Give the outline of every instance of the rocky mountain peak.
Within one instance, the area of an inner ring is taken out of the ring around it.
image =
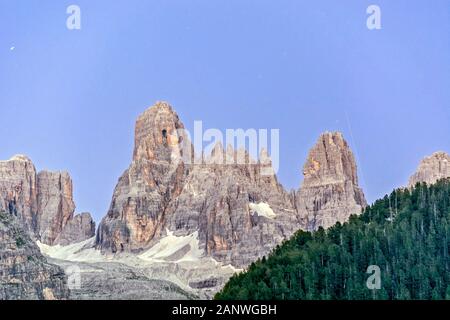
[[[236,164],[241,165],[254,165],[257,163],[252,157],[246,148],[242,147],[240,147],[236,150],[234,158]]]
[[[230,166],[235,165],[256,165],[257,163],[250,155],[246,149],[242,147],[236,149],[230,144],[227,145],[226,149],[224,149],[223,145],[219,140],[214,146],[211,151],[209,157],[208,155],[206,159],[205,164],[217,164]]]
[[[68,220],[66,224],[61,233],[59,233],[54,242],[54,244],[58,244],[64,246],[72,244],[81,242],[94,237],[96,230],[95,224],[90,213],[81,213]]]
[[[169,160],[174,157],[178,157],[182,156],[182,149],[180,145],[184,138],[182,130],[184,127],[177,114],[167,102],[158,102],[148,109],[137,118],[135,129],[135,144],[133,158],[134,161],[143,160]]]
[[[267,149],[263,148],[260,151],[259,156],[260,162],[263,163],[267,163],[272,162],[272,161],[268,153]]]
[[[356,163],[353,154],[344,138],[342,133],[338,132],[326,132],[320,136],[315,146],[310,151],[303,170],[304,178],[304,184],[309,186],[316,185],[322,185],[328,183],[350,181],[357,186],[358,182],[356,167]]]
[[[0,300],[42,300],[67,299],[69,296],[69,290],[67,286],[67,280],[62,269],[47,262],[36,244],[30,237],[29,233],[24,229],[23,221],[20,221],[15,215],[0,210]]]
[[[36,229],[37,199],[37,175],[35,167],[29,158],[23,155],[13,156],[10,160],[0,161],[0,209],[11,213],[16,216],[23,222],[25,231],[32,232]]]
[[[225,151],[222,143],[216,143],[210,154],[205,156],[206,163],[192,166],[172,159],[177,157],[179,137],[176,130],[184,127],[174,110],[167,104],[156,104],[138,118],[136,125],[136,146],[132,163],[119,180],[114,193],[109,212],[100,225],[97,237],[97,247],[114,253],[124,251],[138,251],[148,249],[169,235],[168,230],[176,237],[198,236],[199,248],[190,248],[203,251],[205,255],[213,257],[222,262],[240,266],[245,265],[265,254],[299,228],[297,217],[289,196],[277,182],[275,176],[268,177],[262,176],[259,163],[250,159],[249,153],[243,148],[236,150],[228,145]],[[186,254],[187,247],[175,255]],[[173,146],[169,137],[174,138]]]
[[[32,161],[26,156],[22,155],[12,157],[9,161],[0,161],[0,210],[3,210],[19,218],[22,222],[25,228],[35,239],[47,244],[54,244],[57,238],[63,234],[65,226],[72,220],[75,209],[75,204],[73,200],[73,188],[71,176],[66,172],[58,172],[42,171],[37,173]],[[78,230],[79,234],[83,234],[86,230]],[[95,230],[89,233],[91,238],[95,233]]]
[[[73,214],[75,210],[75,204],[73,198],[73,186],[71,176],[66,172],[58,172],[40,171],[37,176],[37,186],[38,194],[37,199],[38,205],[37,226],[39,238],[43,243],[53,243],[60,234],[65,225],[73,218]]]
[[[261,174],[262,176],[271,177],[275,176],[275,172],[274,172],[272,160],[268,153],[268,151],[264,148],[262,148],[259,155],[259,162],[261,169]]]
[[[212,164],[210,165],[217,164],[223,164],[225,160],[225,154],[223,145],[221,142],[217,142],[212,149],[210,153],[205,159],[205,164]]]
[[[184,128],[175,111],[166,103],[157,103],[141,115],[136,122],[136,145],[132,164],[119,180],[114,193],[109,212],[102,221],[97,236],[97,246],[103,250],[115,252],[146,250],[168,235],[179,237],[186,237],[194,234],[198,236],[199,248],[204,254],[224,263],[230,263],[236,266],[244,266],[265,254],[300,228],[315,229],[320,226],[327,227],[339,221],[343,222],[352,214],[358,214],[366,204],[364,195],[358,185],[355,159],[341,132],[324,133],[311,151],[304,167],[305,178],[302,187],[296,195],[288,194],[278,182],[267,150],[261,150],[258,161],[253,160],[245,148],[235,149],[228,145],[225,151],[221,142],[217,143],[206,157],[206,164],[192,166],[173,160],[177,158],[179,137],[177,129]],[[184,248],[178,254],[185,254],[189,248]]]
[[[181,192],[187,173],[188,169],[183,160],[183,156],[192,151],[192,147],[184,133],[184,126],[177,114],[167,102],[158,102],[138,117],[135,128],[135,146],[133,154],[133,160],[128,169],[124,172],[116,186],[110,208],[106,217],[102,220],[97,235],[97,246],[104,250],[115,252],[138,250],[148,245],[164,228],[164,221],[169,202]]]
[[[338,221],[345,222],[351,214],[359,214],[367,204],[363,193],[358,184],[358,180],[356,162],[352,152],[341,132],[326,132],[320,136],[316,144],[310,151],[303,170],[304,180],[297,197],[297,207],[300,215],[307,229],[312,230],[316,229],[321,226],[325,228],[332,226]]]
[[[29,157],[25,156],[27,155],[17,154],[19,155],[13,155],[15,156],[11,157],[9,161],[20,161],[27,162],[31,163],[32,162]]]
[[[428,184],[432,184],[436,182],[441,179],[450,177],[450,156],[448,153],[441,151],[433,153],[431,156],[426,157],[422,160],[416,172],[411,177],[409,181],[409,187],[414,187],[418,183],[424,182]]]

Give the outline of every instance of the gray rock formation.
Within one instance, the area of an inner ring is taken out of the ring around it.
[[[0,211],[0,300],[43,300],[66,299],[69,297],[69,291],[67,287],[64,271],[60,268],[47,262],[37,246],[23,227],[23,222],[18,220],[13,214]]]
[[[4,210],[18,217],[22,222],[24,227],[35,239],[47,244],[54,244],[57,238],[62,236],[63,231],[68,224],[72,221],[75,208],[72,191],[72,181],[68,173],[62,172],[50,172],[44,171],[37,174],[34,166],[30,159],[25,156],[19,156],[14,157],[7,161],[0,161],[0,210]],[[84,240],[80,235],[85,235],[87,239],[94,236],[95,232],[92,228],[75,231],[74,228],[78,223],[74,222],[67,229],[70,234],[79,233],[75,240]],[[85,215],[84,220],[84,227],[89,219]],[[65,241],[69,240],[68,236],[65,236]]]
[[[73,191],[72,180],[67,172],[55,172],[41,171],[37,176],[37,185],[38,195],[37,200],[38,204],[37,217],[38,226],[37,230],[40,241],[47,244],[53,244],[55,240],[61,233],[63,229],[67,224],[70,219],[72,219],[75,208],[75,204],[73,200]]]
[[[358,186],[355,160],[341,134],[325,134],[318,145],[312,150],[308,162],[305,166],[305,181],[295,200],[279,183],[271,167],[271,162],[266,152],[262,152],[258,161],[251,159],[245,150],[233,150],[230,146],[226,150],[218,143],[210,155],[204,158],[201,165],[184,162],[183,152],[192,150],[192,146],[178,130],[184,127],[175,111],[166,103],[160,102],[140,115],[136,124],[135,146],[132,164],[119,180],[115,189],[110,209],[106,217],[101,222],[97,236],[97,246],[104,252],[138,252],[151,247],[170,234],[180,237],[198,232],[200,248],[205,256],[209,256],[225,264],[229,263],[237,267],[245,266],[266,254],[300,228],[314,229],[320,226],[328,227],[338,221],[344,222],[350,215],[359,213],[366,204],[363,193]],[[181,255],[193,248],[183,248]]]
[[[113,199],[108,214],[101,222],[97,236],[97,243],[101,249],[114,252],[133,251],[148,247],[150,243],[164,228],[169,202],[180,194],[187,174],[186,167],[181,160],[182,150],[178,142],[182,139],[178,131],[184,128],[177,115],[168,104],[162,102],[144,112],[137,120],[135,131],[135,145],[132,163],[119,180],[114,192]]]
[[[89,213],[83,213],[75,216],[69,220],[55,240],[53,244],[58,244],[64,246],[76,243],[78,243],[91,238],[95,235],[96,230],[95,227],[95,223]]]
[[[36,170],[30,159],[25,156],[17,155],[7,161],[0,161],[0,209],[11,213],[19,217],[23,224],[25,230],[33,233],[37,226],[37,177]]]
[[[261,161],[252,160],[244,150],[235,151],[229,146],[225,152],[219,143],[212,152],[205,165],[194,166],[187,178],[181,194],[169,204],[165,227],[179,237],[198,231],[200,243],[200,247],[206,255],[224,263],[239,267],[246,266],[261,257],[268,254],[273,248],[301,228],[289,195],[278,182],[276,176],[261,174],[265,167]],[[237,164],[220,164],[216,157],[232,159],[242,157],[248,160]]]
[[[67,270],[73,269],[74,267],[79,268],[81,274],[79,287],[71,288],[69,300],[187,300],[198,299],[198,297],[192,293],[184,291],[178,286],[170,281],[151,278],[146,272],[146,270],[116,262],[98,263],[89,263],[73,262],[49,259],[53,263],[58,265]]]
[[[183,151],[192,149],[190,142],[178,143],[184,138],[178,130],[184,128],[177,115],[167,103],[161,102],[144,112],[137,120],[134,156],[131,166],[121,177],[114,193],[110,210],[100,225],[96,243],[103,250],[115,252],[136,251],[148,248],[166,235],[168,230],[178,236],[185,236],[198,231],[201,248],[205,254],[213,257],[222,262],[239,266],[246,265],[265,254],[300,227],[292,204],[288,195],[277,181],[275,176],[261,175],[261,167],[267,167],[251,160],[245,152],[229,149],[226,153],[220,145],[216,146],[206,164],[195,165],[183,162]],[[223,165],[223,157],[242,157],[248,160],[242,164]],[[273,216],[263,216],[267,212]]]
[[[177,236],[185,236],[195,232],[199,233],[200,246],[203,251],[222,262],[231,263],[237,266],[246,265],[260,256],[269,252],[273,247],[295,231],[299,227],[294,209],[288,195],[278,183],[275,176],[260,175],[261,165],[257,162],[231,165],[223,165],[222,161],[226,156],[231,157],[246,156],[244,151],[236,152],[232,150],[224,151],[220,145],[216,146],[206,164],[194,165],[183,162],[183,150],[191,150],[190,142],[186,141],[183,148],[179,142],[183,138],[178,131],[184,127],[177,115],[167,103],[158,103],[141,115],[136,124],[135,150],[131,166],[121,177],[115,190],[110,210],[100,225],[97,237],[97,243],[100,248],[114,252],[140,250],[148,248],[166,235],[168,229]],[[278,212],[273,219],[256,214],[252,207],[257,208],[260,203],[265,203],[269,210]]]
[[[414,187],[418,183],[424,182],[428,184],[433,184],[441,179],[450,177],[450,155],[445,152],[436,152],[430,156],[423,159],[418,168],[416,172],[412,176],[409,181],[409,188]]]
[[[362,210],[367,204],[363,193],[358,184],[357,169],[354,157],[347,143],[344,139],[341,133],[326,133],[321,135],[317,143],[310,151],[303,170],[304,180],[300,189],[296,196],[297,209],[303,224],[307,230],[315,230],[320,227],[328,228],[338,222],[345,222],[353,214],[360,214]]]

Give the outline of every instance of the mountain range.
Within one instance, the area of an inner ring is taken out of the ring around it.
[[[134,150],[131,163],[119,179],[114,191],[109,209],[97,228],[89,213],[75,214],[72,180],[67,172],[37,172],[29,157],[19,155],[0,163],[0,210],[4,218],[0,230],[1,249],[0,254],[0,299],[179,299],[210,298],[223,287],[230,277],[271,252],[299,230],[314,231],[348,221],[351,215],[360,215],[368,205],[363,192],[359,185],[355,158],[342,134],[338,132],[324,132],[311,149],[303,167],[303,181],[298,190],[286,191],[271,168],[271,161],[267,151],[262,149],[258,159],[253,159],[245,149],[237,149],[217,143],[209,155],[201,155],[205,159],[199,165],[194,161],[185,161],[184,149],[180,147],[180,140],[194,148],[179,131],[185,127],[174,110],[167,102],[158,102],[138,117],[136,122]],[[423,160],[406,188],[411,188],[421,182],[432,184],[443,178],[450,177],[450,156],[444,152],[438,152]],[[11,242],[11,224],[20,229],[29,248],[25,255],[39,261],[38,267],[30,262],[30,275],[37,267],[42,273],[58,275],[41,277],[38,282],[23,277],[25,265],[19,273],[17,266],[25,259],[23,251],[5,244]],[[64,279],[63,270],[78,269],[81,283],[80,287],[68,289],[72,285]],[[56,280],[51,286],[45,281],[50,278]],[[23,289],[12,290],[12,285]]]

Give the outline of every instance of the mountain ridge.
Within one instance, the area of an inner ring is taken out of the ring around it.
[[[74,230],[73,220],[82,218],[75,215],[75,204],[73,200],[73,188],[71,176],[65,171],[57,171],[53,172],[45,170],[37,172],[31,159],[23,155],[17,155],[8,160],[0,161],[0,209],[16,216],[23,222],[24,227],[35,239],[47,244],[57,244],[63,237],[65,242],[71,242],[75,240],[84,240],[80,234],[86,233],[88,238],[92,237],[95,224],[90,214],[84,214],[85,225],[89,228]],[[65,230],[66,226],[72,230]]]
[[[23,155],[15,156],[9,160],[0,162],[0,207],[17,216],[45,253],[61,266],[82,264],[94,267],[112,261],[125,264],[121,268],[130,272],[131,267],[164,281],[170,279],[186,293],[209,298],[222,287],[233,273],[266,256],[299,230],[314,231],[348,221],[351,215],[359,215],[367,206],[364,193],[359,186],[356,159],[341,132],[324,132],[311,148],[303,168],[304,179],[297,190],[287,191],[279,181],[272,167],[271,159],[266,150],[261,150],[259,159],[253,159],[245,148],[235,149],[217,142],[209,155],[202,154],[200,165],[195,162],[195,151],[187,136],[183,132],[184,126],[175,110],[167,102],[158,102],[141,114],[136,121],[134,146],[131,164],[119,179],[114,191],[109,211],[96,229],[89,213],[74,215],[73,187],[70,175],[65,172],[37,172],[29,158]],[[441,162],[446,159],[441,153],[424,162],[413,176],[420,183],[448,174]],[[128,285],[119,282],[114,290],[122,290]],[[103,293],[103,285],[99,283],[97,288],[88,289]],[[163,269],[171,270],[171,274],[164,274]],[[68,260],[58,260],[61,254]],[[115,273],[117,268],[105,271]]]
[[[261,150],[260,159],[253,160],[247,150],[240,148],[236,150],[231,146],[224,147],[218,140],[209,155],[202,155],[204,163],[200,164],[193,162],[195,151],[191,143],[183,133],[184,126],[175,110],[166,102],[158,102],[138,116],[135,128],[135,143],[132,163],[121,177],[115,189],[109,212],[100,223],[97,235],[97,247],[104,252],[138,252],[149,248],[168,235],[166,229],[180,237],[199,231],[200,246],[205,253],[226,264],[230,263],[239,268],[267,253],[298,229],[331,225],[332,221],[349,219],[350,213],[345,213],[336,218],[321,216],[334,214],[345,209],[358,215],[366,204],[362,191],[358,186],[356,162],[350,149],[341,133],[324,133],[314,147],[323,155],[315,162],[328,170],[319,171],[322,177],[326,172],[331,179],[317,179],[315,188],[308,192],[318,194],[316,201],[323,203],[323,207],[330,210],[316,211],[317,221],[311,223],[306,202],[307,195],[303,192],[309,186],[307,182],[297,191],[289,192],[280,184],[271,164],[267,151]],[[334,186],[341,191],[332,201],[327,199],[329,191],[320,191]],[[266,207],[270,215],[260,214],[254,209]],[[331,142],[320,148],[321,141]],[[328,151],[330,158],[326,157]]]

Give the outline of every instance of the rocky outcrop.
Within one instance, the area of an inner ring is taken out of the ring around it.
[[[37,174],[34,166],[30,159],[25,156],[18,155],[7,161],[0,161],[0,209],[10,213],[18,217],[22,222],[24,227],[35,239],[47,244],[54,244],[56,239],[62,235],[63,231],[73,218],[75,207],[73,199],[72,185],[72,181],[68,173],[62,172],[52,172],[42,171]],[[91,230],[90,234],[86,234],[86,229],[81,229],[77,231],[73,229],[78,223],[71,223],[70,232],[80,234],[76,239],[80,239],[82,235],[86,236],[85,240],[95,235],[95,231]]]
[[[0,300],[44,300],[67,299],[69,295],[66,278],[62,269],[54,265],[48,263],[26,230],[22,226],[23,222],[18,220],[13,214],[0,211]]]
[[[115,190],[110,210],[100,225],[97,237],[97,245],[104,251],[120,252],[125,251],[137,251],[148,248],[166,236],[169,232],[181,237],[198,232],[200,247],[204,254],[211,256],[224,263],[231,263],[238,266],[247,264],[270,251],[273,247],[299,228],[296,215],[288,195],[277,181],[274,175],[261,175],[261,169],[267,170],[267,164],[251,160],[243,150],[235,151],[229,148],[226,152],[219,143],[204,163],[197,165],[184,161],[186,155],[182,152],[189,152],[192,148],[189,141],[180,133],[184,127],[177,115],[167,103],[160,102],[143,113],[137,121],[134,156],[131,166],[121,177]],[[236,160],[239,156],[248,160],[242,164],[223,164],[226,157]],[[277,212],[272,216],[264,215],[268,211]]]
[[[436,152],[430,156],[423,159],[418,168],[415,174],[410,178],[409,183],[410,188],[414,187],[418,183],[424,182],[428,184],[435,184],[438,180],[450,177],[450,155],[445,152]]]
[[[266,175],[267,164],[262,161],[254,161],[243,149],[235,151],[229,146],[225,152],[219,143],[214,149],[204,165],[194,166],[188,177],[181,193],[170,205],[168,209],[169,214],[166,220],[166,228],[178,236],[183,236],[198,231],[200,244],[200,248],[204,254],[224,263],[239,267],[245,266],[270,252],[273,248],[300,228],[300,225],[289,195],[278,182],[275,175]],[[218,158],[235,159],[225,165],[216,159]],[[267,155],[264,151],[260,159],[264,160]],[[238,162],[239,157],[248,160]]]
[[[37,189],[38,215],[37,214],[38,229],[37,227],[38,237],[42,243],[53,244],[58,236],[60,235],[63,229],[72,218],[75,208],[75,204],[73,200],[73,191],[72,180],[67,172],[55,172],[41,171],[37,176]]]
[[[65,269],[74,268],[74,266],[80,269],[82,276],[80,280],[80,288],[70,291],[70,300],[122,300],[126,301],[131,300],[152,300],[196,300],[200,298],[193,293],[185,291],[174,283],[166,280],[156,279],[152,278],[152,273],[145,269],[116,262],[100,263],[85,263],[66,261],[54,261],[50,260],[53,263],[58,264]]]
[[[318,145],[312,150],[308,162],[305,166],[305,182],[295,198],[288,194],[278,182],[267,153],[263,150],[258,160],[253,160],[245,150],[224,149],[221,144],[217,144],[209,156],[202,156],[201,164],[194,164],[186,159],[184,152],[192,150],[192,146],[180,132],[184,127],[175,111],[166,103],[160,102],[143,113],[137,120],[134,155],[132,163],[119,180],[114,192],[110,210],[100,225],[97,237],[97,247],[106,252],[140,251],[151,247],[170,234],[180,238],[194,233],[198,234],[199,246],[205,256],[209,256],[223,263],[229,263],[238,267],[245,266],[270,252],[277,245],[301,228],[315,229],[319,226],[328,227],[338,221],[344,222],[351,214],[359,213],[366,204],[363,193],[358,186],[355,160],[341,134],[325,134]],[[180,256],[193,248],[181,248]]]
[[[101,222],[97,235],[97,242],[100,249],[114,252],[135,251],[147,247],[154,238],[158,236],[164,229],[169,202],[181,193],[187,173],[187,168],[181,160],[183,151],[179,143],[184,137],[179,133],[184,127],[177,115],[167,103],[160,102],[143,113],[136,122],[135,135],[135,145],[132,163],[119,180],[115,189],[111,205],[108,214]]]
[[[0,161],[0,209],[11,213],[17,216],[23,223],[24,229],[32,233],[37,227],[37,177],[36,170],[30,159],[22,155],[17,155],[7,161]]]
[[[70,219],[55,240],[53,244],[65,246],[76,243],[82,242],[93,237],[96,231],[95,223],[89,213],[83,213],[77,215]]]
[[[82,274],[78,282],[75,276],[68,283],[72,284],[70,299],[87,299],[91,300],[102,299],[119,299],[171,300],[198,299],[211,299],[217,291],[221,289],[233,274],[240,271],[228,266],[224,266],[208,257],[193,260],[189,252],[186,258],[181,261],[171,259],[175,257],[171,253],[177,251],[176,247],[180,246],[173,235],[170,242],[166,239],[142,255],[129,254],[115,255],[104,255],[94,248],[95,238],[69,246],[49,246],[42,244],[38,244],[43,254],[47,257],[49,262],[59,265],[71,275]],[[192,236],[178,239],[188,240],[194,248],[197,242]],[[154,248],[159,247],[167,255],[167,259],[163,258],[164,253]],[[153,254],[157,254],[156,260],[152,259]]]
[[[326,133],[321,135],[317,143],[310,151],[303,170],[304,178],[303,184],[296,196],[297,209],[299,213],[302,223],[307,230],[315,230],[320,227],[328,228],[338,222],[345,222],[353,214],[360,214],[362,210],[367,204],[363,193],[358,184],[357,169],[354,157],[347,143],[344,139],[342,134],[338,132],[336,133]]]

